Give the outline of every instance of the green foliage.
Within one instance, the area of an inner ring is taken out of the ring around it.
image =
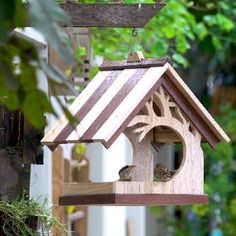
[[[55,49],[66,63],[73,65],[75,61],[72,54],[72,50],[69,44],[69,39],[59,26],[57,22],[68,21],[68,17],[55,2],[54,0],[28,0],[29,6],[27,11],[21,0],[8,1],[4,0],[0,2],[0,96],[1,104],[5,105],[10,110],[16,110],[21,109],[26,117],[35,127],[40,129],[45,126],[45,122],[44,113],[50,113],[55,114],[50,102],[45,93],[38,88],[38,79],[37,74],[38,70],[41,70],[47,75],[49,84],[52,86],[59,83],[69,87],[67,83],[65,74],[58,69],[46,63],[45,58],[42,57],[39,49],[35,48],[31,43],[17,37],[11,32],[16,28],[26,26],[28,21],[36,29],[42,33],[51,47]],[[62,108],[66,111],[70,120],[70,115],[61,104]]]
[[[35,235],[35,233],[26,223],[27,218],[31,216],[37,216],[39,220],[42,233],[42,235],[49,235],[52,230],[52,226],[58,228],[62,234],[67,231],[64,226],[60,223],[58,219],[52,216],[51,209],[47,208],[47,203],[46,199],[42,204],[32,199],[28,200],[26,199],[29,198],[24,195],[20,200],[17,200],[10,203],[10,202],[3,200],[0,201],[0,220],[3,220],[3,225],[0,226],[1,228],[7,236],[18,235],[23,235],[21,236],[30,235]]]
[[[218,60],[221,53],[218,49],[222,49],[225,54],[230,53],[227,50],[229,46],[226,42],[236,43],[235,24],[236,11],[235,10],[235,3],[233,0],[223,1],[213,1],[209,4],[204,1],[170,0],[166,0],[167,5],[146,25],[144,29],[139,29],[137,38],[132,38],[131,29],[93,29],[93,46],[95,54],[105,57],[107,59],[121,59],[125,58],[130,50],[135,50],[140,49],[144,52],[146,57],[156,57],[171,56],[174,61],[178,64],[185,67],[190,66],[185,55],[193,44],[199,43],[200,49],[207,53],[215,53],[213,61]],[[136,1],[130,0],[125,2],[133,3]],[[146,3],[151,1],[142,1]]]
[[[49,0],[28,0],[29,4],[29,18],[32,26],[40,32],[41,32],[46,39],[50,47],[57,51],[64,62],[68,65],[74,64],[72,48],[67,46],[70,42],[68,37],[66,33],[62,30],[58,23],[59,22],[69,23],[69,18],[65,12],[57,5],[55,1]],[[50,21],[50,27],[47,26]]]
[[[86,151],[86,145],[83,143],[78,143],[80,144],[76,144],[76,153],[80,155],[84,155]]]
[[[170,228],[174,232],[173,235],[189,235],[193,236],[206,235],[210,235],[210,234],[214,228],[223,232],[223,235],[231,236],[235,235],[236,209],[236,191],[235,187],[236,177],[235,159],[236,151],[236,147],[235,143],[220,143],[214,151],[208,144],[203,145],[203,149],[205,158],[204,171],[205,169],[205,191],[209,196],[209,204],[205,205],[181,206],[174,207],[172,210],[172,214],[177,212],[178,217],[168,217],[167,215],[168,220],[163,222],[162,217],[163,209],[156,207],[152,207],[151,211],[155,213],[159,221],[163,223],[165,227]],[[236,123],[235,115],[236,111],[228,106],[223,106],[221,109],[221,116],[218,117],[218,122],[222,125],[223,129],[227,130],[228,124],[233,129],[229,134],[235,135]]]

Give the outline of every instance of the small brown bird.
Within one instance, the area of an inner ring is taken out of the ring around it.
[[[130,181],[132,180],[132,176],[133,168],[136,166],[134,165],[127,165],[123,167],[119,170],[119,174],[120,178],[119,181]]]
[[[167,167],[160,163],[157,163],[154,169],[154,181],[159,182],[166,182],[170,180],[176,172],[175,170],[169,170]]]

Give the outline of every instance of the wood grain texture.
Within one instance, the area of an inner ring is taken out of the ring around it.
[[[59,205],[59,197],[62,193],[62,188],[64,180],[64,161],[63,156],[62,149],[60,146],[55,150],[57,151],[52,152],[52,200],[54,207],[52,213],[53,211],[53,216],[57,217],[61,223],[65,223],[65,219],[64,208],[60,206]],[[53,235],[58,235],[59,233],[58,229],[57,228],[53,228]]]
[[[83,27],[132,27],[141,28],[164,6],[163,2],[152,4],[119,4],[115,3],[105,4],[77,4],[72,2],[68,2],[64,4],[60,4],[61,8],[65,10],[70,16],[71,20],[70,25],[67,25],[62,23],[60,24],[64,26]]]
[[[90,32],[88,28],[75,28],[69,27],[71,28],[61,28],[62,32],[63,31],[69,36],[72,46],[74,53],[80,47],[84,47],[86,50],[86,54],[80,58],[79,64],[77,65],[80,69],[80,72],[74,72],[67,78],[67,82],[70,84],[72,89],[69,89],[65,86],[57,84],[50,85],[49,92],[51,96],[57,96],[61,95],[66,96],[77,96],[80,92],[80,88],[88,84],[90,68],[91,57],[90,36]],[[58,68],[64,72],[72,66],[62,60],[56,51],[49,47],[48,50],[48,56],[49,64]]]
[[[168,79],[164,79],[164,81],[168,83],[170,80],[174,86],[175,84],[175,89],[172,85],[172,90],[171,96],[175,97],[174,96],[175,92],[178,91],[182,94],[185,100],[189,102],[189,103],[194,109],[194,113],[199,115],[209,128],[213,134],[212,133],[212,137],[214,135],[218,138],[218,142],[222,141],[225,142],[229,142],[230,140],[226,133],[225,133],[217,123],[206,109],[200,102],[189,88],[184,82],[173,68],[172,66],[167,63],[168,65],[168,69],[166,73],[169,78],[169,81]],[[168,89],[166,84],[162,84],[167,88],[165,89]],[[213,141],[210,142],[212,142],[212,146],[215,145]],[[196,120],[192,119],[192,123]],[[171,90],[168,91],[170,94]]]
[[[127,127],[131,121],[139,112],[145,104],[155,93],[162,83],[163,86],[181,109],[190,122],[196,126],[197,130],[201,133],[202,137],[214,147],[221,141],[229,141],[228,137],[202,105],[168,62],[164,66],[148,68],[147,72],[143,74],[134,87],[130,86],[134,74],[136,70],[147,70],[145,69],[131,69],[104,71],[98,73],[94,79],[89,84],[86,88],[69,108],[73,116],[77,117],[79,124],[76,130],[69,123],[64,116],[58,122],[45,136],[41,142],[47,145],[56,145],[60,143],[95,142],[101,142],[108,149],[117,138]],[[130,90],[126,89],[128,86]],[[159,104],[162,110],[162,106]]]
[[[103,143],[106,148],[109,148],[110,146],[116,139],[125,129],[132,119],[138,113],[148,100],[152,94],[158,88],[160,84],[160,80],[161,75],[165,72],[166,68],[164,67],[153,67],[148,70],[137,84],[130,92],[123,101],[112,114],[104,123],[97,133],[93,137],[93,141],[99,141],[104,140]]]
[[[134,157],[140,160],[137,165],[141,165],[143,158],[149,155],[150,159],[149,161],[143,163],[149,172],[153,175],[153,169],[149,169],[149,165],[153,163],[151,156],[148,152],[144,153],[140,148],[139,152],[143,155],[136,154],[135,150],[152,130],[157,127],[164,127],[170,129],[175,132],[183,144],[183,156],[181,165],[174,175],[171,180],[165,183],[159,182],[154,191],[162,191],[159,193],[182,193],[203,194],[203,153],[200,145],[201,143],[201,136],[198,132],[193,124],[187,119],[178,106],[171,98],[166,90],[161,85],[158,90],[153,94],[153,98],[148,101],[145,106],[146,113],[140,114],[133,119],[128,126],[133,129],[129,132],[135,134],[136,140],[133,142],[131,137],[131,143],[133,143]],[[155,113],[154,105],[158,106],[160,115]],[[150,148],[146,142],[146,146],[150,149]],[[140,171],[139,175],[143,174]]]
[[[155,67],[159,67],[164,66],[167,62],[170,64],[172,64],[171,60],[168,58],[162,58],[158,59],[143,59],[142,61],[138,62],[127,62],[127,60],[115,61],[105,61],[100,65],[99,70],[102,71],[118,70],[129,69],[146,68]]]
[[[97,195],[81,195],[61,196],[59,201],[61,205],[119,205],[117,206],[126,205],[143,205],[141,206],[148,205],[178,205],[199,204],[203,204],[208,203],[208,196],[204,194],[200,195],[188,194],[99,194]]]
[[[94,78],[88,85],[84,91],[79,95],[69,108],[69,112],[70,111],[72,115],[76,116],[76,115],[84,105],[84,104],[88,103],[88,100],[96,91],[97,89],[101,89],[104,85],[103,86],[104,80],[112,73],[108,71],[104,72],[106,73],[102,72],[98,73]],[[71,126],[71,125],[65,115],[64,115],[60,117],[60,118],[50,130],[49,130],[41,141],[43,144],[48,145],[53,145],[61,142],[62,143],[66,143],[65,138],[66,140],[67,135],[69,135],[71,131],[75,127]],[[91,103],[91,99],[90,101],[89,103]]]
[[[88,183],[90,182],[89,177],[89,161],[86,157],[82,156],[76,152],[76,145],[72,150],[72,160],[77,161],[77,168],[76,165],[73,169],[72,174],[72,182],[81,182]],[[73,221],[72,227],[73,231],[77,232],[81,236],[87,236],[88,229],[87,224],[88,226],[88,207],[86,206],[76,206],[76,211],[81,211],[84,213],[84,217],[74,222]],[[78,168],[78,163],[80,166],[80,168]],[[83,161],[83,166],[82,164]]]
[[[125,133],[129,140],[132,146],[133,155],[132,164],[132,165],[136,165],[135,166],[133,170],[132,181],[140,181],[149,182],[153,181],[153,168],[154,170],[153,155],[151,149],[151,143],[153,140],[153,133],[151,130],[140,143],[138,135],[134,134],[132,129],[126,129]]]
[[[22,196],[24,191],[28,191],[30,183],[30,165],[26,164],[24,166],[24,119],[23,115],[21,111],[16,111],[12,112],[7,110],[5,107],[0,104],[0,167],[0,200],[4,200],[13,201]],[[27,156],[27,159],[30,159],[30,156]]]
[[[81,140],[91,140],[93,136],[101,127],[104,123],[104,121],[108,119],[118,106],[135,86],[146,72],[147,72],[147,69],[137,69],[132,75],[129,79],[115,95],[111,101],[104,109],[98,117],[94,120],[93,125],[90,126],[86,131],[81,138]],[[112,90],[113,94],[117,91]],[[116,87],[117,89],[117,84]]]
[[[90,134],[92,128],[96,128],[97,124],[96,122],[100,115],[102,116],[104,111],[117,94],[124,86],[134,74],[137,70],[124,70],[120,72],[116,71],[112,72],[110,78],[111,82],[109,84],[109,78],[108,78],[103,82],[106,82],[106,86],[104,86],[104,91],[100,88],[97,89],[97,94],[96,92],[89,98],[93,97],[95,101],[91,104],[86,105],[88,106],[84,106],[85,110],[85,116],[81,118],[80,122],[76,128],[76,130],[71,133],[66,140],[68,141],[66,142],[73,142],[73,140],[77,140],[79,138],[85,141],[86,141],[86,137],[88,141],[95,140],[91,139],[83,135],[88,131],[89,137],[93,137],[94,133]],[[98,128],[101,128],[99,127],[99,123],[98,122]],[[116,108],[118,105],[120,104],[116,104]],[[87,100],[90,101],[91,99]]]
[[[67,195],[82,194],[97,194],[110,193],[114,193],[114,186],[113,182],[109,182],[107,183],[65,183],[63,186],[63,195]]]
[[[153,132],[153,140],[157,143],[167,143],[165,144],[172,143],[181,143],[181,139],[179,137],[176,133],[169,129],[164,130],[154,129]]]

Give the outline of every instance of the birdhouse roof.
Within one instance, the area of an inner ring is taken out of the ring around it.
[[[112,61],[105,62],[100,66],[100,71],[73,103],[69,109],[73,116],[80,120],[76,128],[63,116],[49,131],[41,142],[49,146],[55,146],[61,143],[92,142],[102,142],[107,149],[125,129],[146,103],[157,89],[162,85],[180,108],[201,134],[204,139],[214,148],[220,141],[229,141],[229,138],[199,101],[173,68],[167,59],[145,59],[140,62]]]

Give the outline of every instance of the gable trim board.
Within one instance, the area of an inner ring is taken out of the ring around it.
[[[149,67],[144,63],[147,66],[138,68],[106,71],[100,71],[74,102],[69,109],[74,116],[80,121],[76,129],[69,123],[65,117],[62,117],[57,123],[45,136],[42,141],[43,144],[52,145],[63,143],[90,142],[102,142],[105,147],[109,148],[116,139],[125,129],[135,116],[141,109],[156,90],[162,85],[179,106],[187,117],[195,126],[207,142],[214,148],[220,141],[229,141],[228,137],[208,112],[202,105],[168,62],[164,64],[165,65]]]

